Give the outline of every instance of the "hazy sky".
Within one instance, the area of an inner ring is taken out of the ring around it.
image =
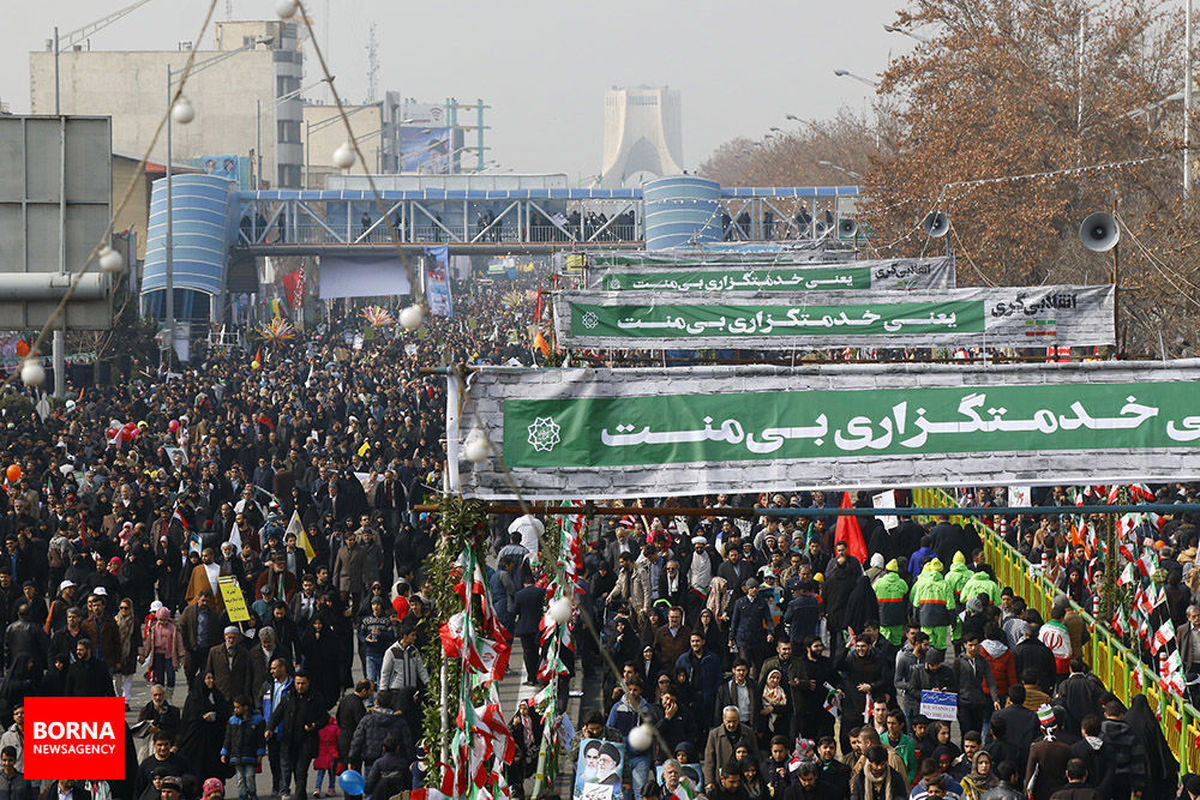
[[[612,85],[668,85],[682,91],[684,167],[695,168],[719,144],[735,136],[762,137],[771,126],[788,127],[787,114],[810,119],[828,117],[844,104],[860,110],[873,90],[854,79],[832,75],[837,67],[871,78],[913,41],[882,29],[905,0],[849,0],[841,3],[810,0],[754,0],[740,3],[705,0],[615,0],[597,3],[532,0],[505,2],[474,0],[307,0],[324,48],[328,16],[329,57],[339,90],[348,100],[361,101],[367,92],[367,28],[374,21],[380,43],[379,86],[425,101],[484,99],[489,105],[488,157],[517,172],[568,172],[573,179],[600,171],[603,90]],[[29,112],[28,51],[42,49],[56,24],[64,34],[129,4],[132,0],[4,0],[8,25],[0,26],[0,96],[16,114]],[[154,0],[93,37],[92,49],[173,49],[179,41],[195,39],[208,0]],[[272,0],[218,0],[216,19],[225,19],[228,5],[235,19],[274,18]],[[306,59],[307,85],[316,73],[315,59]]]

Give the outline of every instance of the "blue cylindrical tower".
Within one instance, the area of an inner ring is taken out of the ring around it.
[[[679,247],[696,247],[705,242],[717,242],[722,239],[721,218],[721,186],[716,182],[691,175],[676,175],[649,180],[643,184],[645,243],[647,251]]]
[[[183,174],[172,176],[173,234],[172,257],[177,316],[181,319],[207,318],[210,298],[219,298],[224,294],[228,251],[236,236],[237,186],[235,181],[209,174]],[[162,316],[166,281],[166,208],[167,182],[165,178],[153,182],[144,269],[140,291],[145,311],[152,316]]]

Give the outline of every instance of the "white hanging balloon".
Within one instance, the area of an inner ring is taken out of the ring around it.
[[[297,13],[299,4],[297,0],[276,0],[275,5],[275,11],[278,17],[282,19],[290,19]]]
[[[175,103],[172,109],[172,118],[176,123],[184,125],[188,124],[195,118],[195,110],[193,106],[187,98],[181,97]]]
[[[354,164],[355,158],[355,152],[349,143],[342,143],[334,152],[332,158],[333,164],[340,169],[345,169],[350,167]]]
[[[400,312],[399,319],[401,326],[407,330],[412,331],[420,327],[424,318],[424,310],[420,305],[415,303],[405,308]]]
[[[654,729],[647,723],[643,723],[632,729],[629,734],[628,739],[630,745],[634,750],[641,751],[649,749],[653,743]]]
[[[102,248],[99,254],[99,265],[102,271],[112,274],[121,272],[124,267],[124,259],[118,251],[106,246]]]
[[[551,601],[548,606],[548,613],[551,618],[557,624],[563,624],[569,620],[573,610],[571,601],[565,597],[558,597]]]
[[[463,448],[463,452],[466,459],[472,463],[479,463],[487,459],[491,449],[490,444],[485,436],[481,433],[477,431],[473,431],[467,438]]]
[[[41,386],[45,381],[46,377],[45,370],[40,360],[36,358],[26,358],[23,363],[21,371],[21,379],[25,385],[34,387]]]

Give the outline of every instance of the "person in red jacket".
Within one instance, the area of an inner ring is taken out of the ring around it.
[[[1007,645],[1002,630],[994,623],[989,623],[986,627],[984,633],[984,639],[980,647],[980,652],[989,663],[992,669],[997,691],[1001,697],[1007,696],[1008,687],[1019,683],[1014,658],[1011,650]]]
[[[330,716],[325,726],[318,731],[318,751],[313,763],[316,774],[314,797],[321,797],[323,779],[328,775],[328,788],[325,796],[332,797],[336,795],[335,782],[335,773],[337,758],[337,744],[340,733],[340,729],[334,717]]]

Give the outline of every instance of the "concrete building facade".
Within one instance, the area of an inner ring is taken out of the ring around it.
[[[293,21],[216,22],[215,50],[196,51],[194,72],[189,77],[184,94],[195,108],[196,117],[189,125],[172,125],[174,162],[216,155],[236,155],[250,160],[256,181],[272,187],[299,188],[303,162],[302,136],[303,103],[299,96],[277,103],[277,99],[301,89],[303,62],[299,27]],[[59,100],[62,114],[111,115],[114,151],[144,154],[168,105],[168,67],[174,75],[182,72],[190,53],[184,48],[174,51],[63,51],[59,57]],[[55,113],[55,57],[52,51],[30,53],[31,107],[34,114]],[[166,159],[166,132],[159,134],[150,158],[162,164]],[[271,37],[270,44],[256,44],[262,37]]]
[[[640,86],[628,88],[613,87],[604,93],[604,138],[600,186],[606,188],[637,186],[647,178],[680,174],[683,170],[680,92],[665,87]]]

